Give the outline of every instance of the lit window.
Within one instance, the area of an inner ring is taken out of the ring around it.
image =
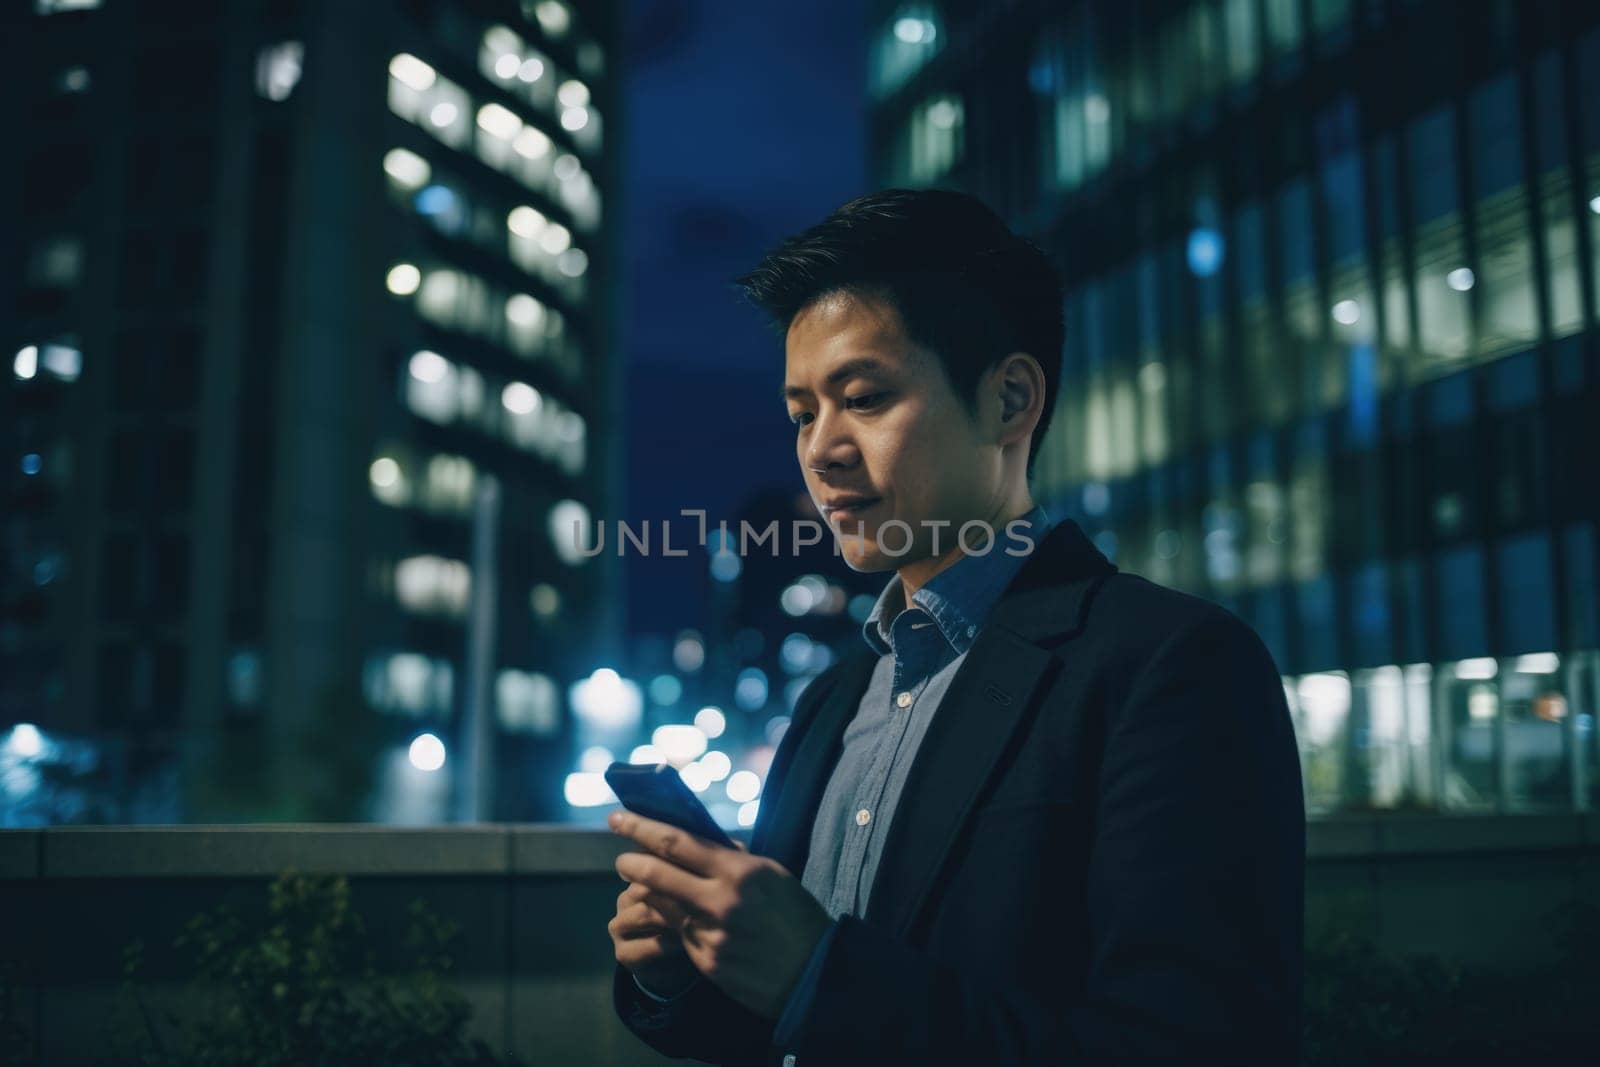
[[[386,283],[389,291],[397,295],[408,296],[416,292],[421,282],[421,273],[415,265],[407,263],[402,263],[394,266],[387,274]]]
[[[543,30],[552,37],[557,38],[563,37],[571,27],[571,13],[567,5],[559,0],[540,0],[533,8],[534,16]]]
[[[400,506],[407,502],[409,495],[409,486],[403,475],[400,463],[392,456],[381,456],[374,460],[369,469],[369,479],[374,495],[379,501],[392,506]]]
[[[557,95],[560,102],[568,108],[583,108],[590,102],[590,92],[588,88],[583,82],[574,79],[565,82],[559,87]]]
[[[502,392],[502,403],[506,410],[515,415],[531,415],[537,411],[542,399],[537,390],[522,382],[510,382]]]
[[[507,732],[546,735],[556,733],[560,727],[558,690],[553,680],[540,673],[515,670],[502,670],[497,675],[495,688],[497,721]]]
[[[568,277],[576,278],[581,276],[587,271],[588,261],[586,254],[580,249],[572,248],[562,253],[559,258],[558,263],[560,271]]]
[[[81,10],[88,10],[100,7],[101,0],[35,0],[35,13],[41,15],[49,15]]]
[[[369,703],[380,710],[415,717],[431,714],[448,715],[452,707],[453,668],[449,661],[411,652],[397,652],[377,655],[367,660],[363,672],[363,687]]]
[[[414,56],[402,52],[393,57],[389,66],[389,71],[391,75],[416,92],[424,92],[433,86],[438,76],[431,66]]]
[[[879,97],[887,96],[903,85],[943,47],[943,40],[936,8],[928,3],[910,3],[901,5],[892,15],[875,43],[872,65],[872,92]]]
[[[564,183],[576,179],[582,172],[582,166],[576,157],[569,154],[564,154],[556,159],[552,167],[552,172],[557,179]]]
[[[570,233],[565,227],[555,223],[551,223],[540,234],[539,241],[542,248],[552,255],[558,255],[566,250],[570,245]]]
[[[551,143],[548,137],[538,130],[530,126],[523,128],[514,141],[514,147],[517,153],[527,159],[536,160],[545,156],[551,148]]]
[[[304,46],[300,41],[287,41],[259,50],[256,67],[256,87],[259,95],[274,102],[280,102],[288,99],[300,80],[303,68]]]
[[[515,325],[527,327],[536,326],[543,320],[545,307],[535,298],[529,295],[518,293],[507,299],[506,306],[507,318]]]
[[[79,377],[82,367],[82,353],[77,347],[65,344],[47,344],[39,347],[38,365],[55,377],[63,381],[74,381]]]
[[[581,502],[568,499],[553,505],[548,518],[548,531],[557,554],[565,562],[572,565],[580,564],[587,560],[595,546],[595,534],[590,528],[590,512]]]
[[[406,609],[423,614],[435,614],[458,617],[466,613],[471,591],[471,570],[465,562],[432,555],[420,555],[401,560],[395,566],[394,583],[396,599]]]
[[[431,175],[431,167],[425,159],[403,148],[394,148],[384,156],[384,170],[394,181],[407,190],[418,190],[428,183]]]
[[[519,206],[511,211],[507,220],[508,228],[516,235],[529,238],[537,237],[548,222],[541,213],[529,206]]]
[[[488,133],[505,140],[512,140],[522,130],[522,122],[515,114],[499,104],[489,103],[480,108],[477,114],[477,125]]]

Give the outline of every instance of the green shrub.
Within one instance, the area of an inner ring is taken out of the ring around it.
[[[445,950],[456,929],[434,917],[420,901],[412,902],[405,944],[410,963],[403,973],[380,974],[345,878],[286,873],[271,885],[265,921],[245,922],[226,905],[192,918],[174,944],[193,964],[184,992],[185,1011],[159,1022],[152,1017],[139,983],[144,947],[137,941],[126,948],[124,999],[117,1026],[115,1062],[190,1067],[265,1067],[367,1063],[394,1065],[448,1065],[513,1063],[464,1033],[471,1011],[464,998],[444,981],[452,963]]]

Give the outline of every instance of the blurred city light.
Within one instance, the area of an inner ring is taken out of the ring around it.
[[[725,787],[728,798],[735,802],[741,803],[753,800],[759,795],[761,788],[761,780],[756,774],[748,770],[740,770],[732,774],[728,779]]]
[[[1461,292],[1465,292],[1473,288],[1476,280],[1474,272],[1470,268],[1462,267],[1450,271],[1446,278],[1446,283],[1451,289]]]
[[[611,750],[603,746],[595,745],[584,750],[580,757],[579,765],[581,772],[602,773],[616,760]]]
[[[13,727],[7,736],[5,747],[8,753],[20,758],[29,759],[39,756],[44,750],[44,737],[36,726],[30,723],[19,723]]]
[[[709,787],[711,780],[709,773],[705,767],[697,761],[682,767],[679,771],[680,776],[684,782],[693,791],[697,793],[703,792]]]
[[[726,718],[722,711],[714,706],[704,706],[694,716],[694,725],[708,738],[716,738],[722,735],[726,727]]]
[[[422,278],[420,270],[414,265],[409,263],[400,263],[391,268],[387,275],[386,282],[389,291],[397,295],[406,296],[414,294],[420,286]]]
[[[1187,245],[1187,260],[1189,268],[1195,276],[1205,278],[1216,274],[1223,260],[1224,246],[1222,237],[1216,230],[1209,227],[1198,227],[1189,234]]]
[[[735,700],[741,708],[751,711],[758,710],[766,704],[769,692],[769,685],[766,673],[757,667],[749,667],[740,671],[735,688]]]
[[[389,73],[408,87],[418,92],[424,92],[432,86],[436,78],[435,70],[427,63],[408,53],[400,53],[393,57],[389,65]]]
[[[591,531],[590,510],[579,501],[567,499],[557,502],[551,509],[548,521],[548,531],[558,557],[568,564],[581,564],[589,558],[584,549],[595,544]]]
[[[1467,680],[1487,680],[1495,677],[1498,672],[1498,663],[1493,657],[1480,657],[1461,660],[1456,664],[1455,674],[1458,679]]]
[[[683,768],[703,754],[707,748],[707,736],[699,727],[687,724],[666,724],[655,728],[650,741],[662,755],[663,760],[678,768]]]
[[[574,714],[588,726],[607,731],[619,731],[637,727],[642,715],[642,694],[636,683],[623,678],[610,668],[600,668],[571,687],[569,697]]]
[[[569,805],[576,807],[593,807],[617,802],[617,798],[601,773],[589,772],[575,772],[567,775],[564,782],[564,798]]]
[[[635,747],[630,753],[628,762],[635,764],[653,764],[665,762],[664,755],[653,744],[644,744]]]
[[[1519,656],[1515,662],[1515,670],[1520,673],[1529,674],[1554,674],[1560,669],[1560,657],[1555,653],[1532,653]]]
[[[702,768],[711,782],[721,781],[731,773],[731,761],[727,754],[718,750],[711,750],[699,759],[696,765]]]
[[[383,165],[385,172],[400,185],[410,190],[420,189],[427,184],[431,176],[431,165],[422,157],[404,148],[393,148],[385,155]]]
[[[681,698],[683,691],[683,685],[676,676],[668,674],[662,674],[657,676],[650,682],[649,689],[650,697],[655,704],[663,706],[670,706],[674,704]],[[709,737],[716,735],[707,733]]]
[[[415,738],[409,746],[408,757],[412,766],[421,771],[432,772],[442,768],[446,760],[446,751],[442,739],[431,733],[423,733]]]
[[[737,822],[740,827],[751,827],[756,823],[759,811],[760,800],[751,800],[741,805],[738,810]]]
[[[14,374],[18,379],[27,380],[34,378],[37,374],[38,360],[38,347],[30,345],[24,347],[17,352],[14,361]]]
[[[683,631],[675,642],[673,650],[673,660],[676,667],[687,674],[699,671],[704,662],[705,654],[704,645],[697,632],[692,631]]]

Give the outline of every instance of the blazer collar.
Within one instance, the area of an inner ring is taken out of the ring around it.
[[[904,935],[920,916],[961,829],[992,778],[1009,740],[1036,711],[1040,696],[1063,662],[1052,651],[1079,633],[1094,589],[1115,569],[1072,521],[1063,519],[1053,527],[996,602],[934,716],[915,757],[890,826],[865,917],[886,926],[892,935]],[[763,795],[776,798],[774,810],[762,812],[751,850],[777,860],[798,878],[805,866],[816,811],[841,749],[844,729],[855,715],[878,658],[869,648],[859,647],[812,684],[823,687],[806,715],[798,713],[769,771]]]

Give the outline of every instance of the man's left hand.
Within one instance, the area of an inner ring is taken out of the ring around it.
[[[785,867],[774,860],[718,845],[673,826],[623,810],[608,816],[610,828],[640,844],[647,852],[622,852],[614,863],[618,874],[629,883],[640,883],[679,902],[687,919],[680,928],[683,944],[694,966],[731,998],[766,1018],[778,1018],[815,946],[832,923],[824,908]]]

